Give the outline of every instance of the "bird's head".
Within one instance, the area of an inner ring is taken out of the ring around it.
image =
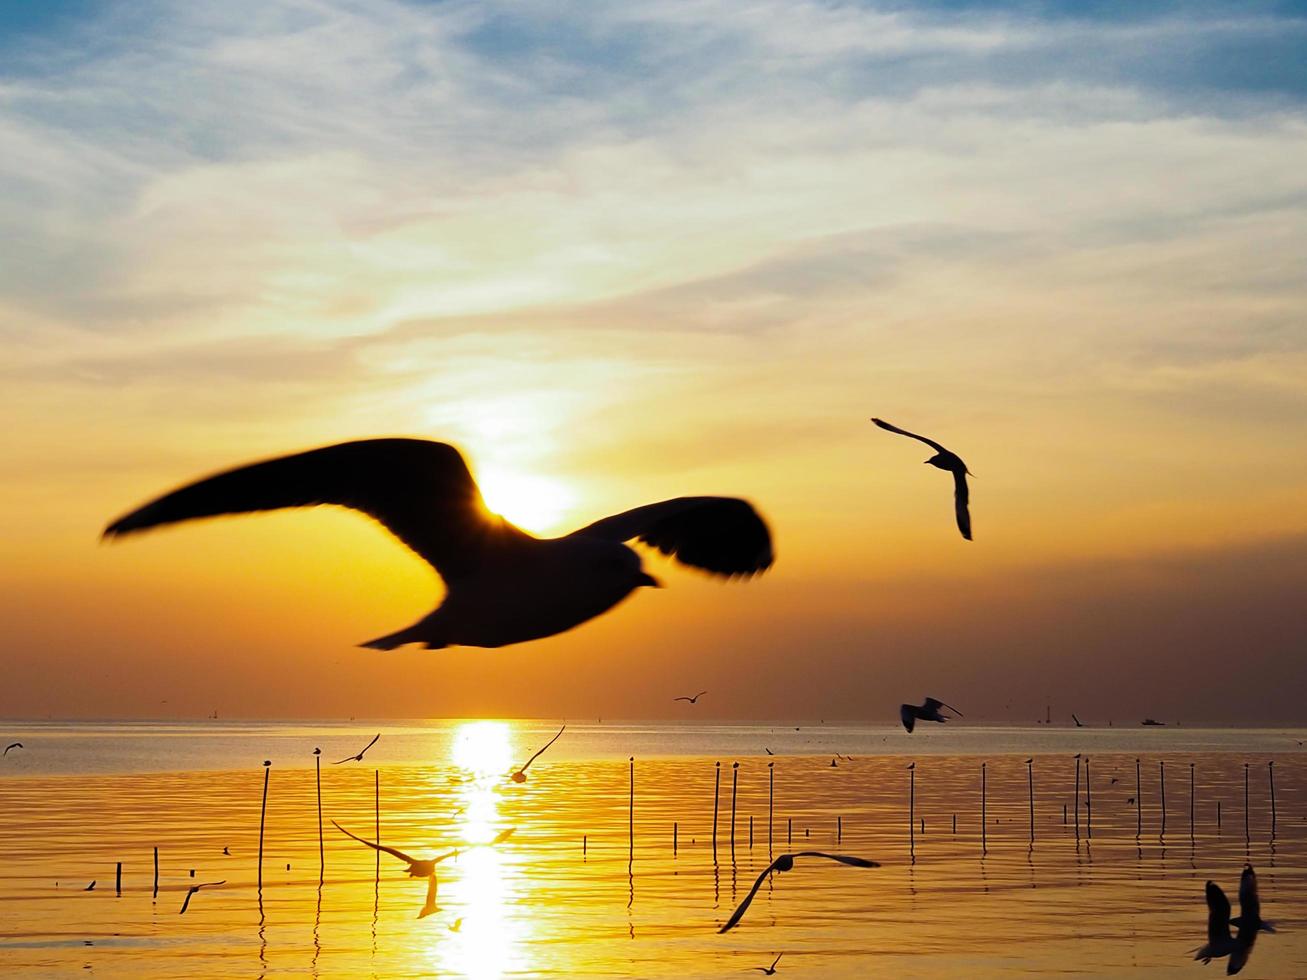
[[[931,465],[944,470],[950,469],[949,463],[947,458],[943,453],[938,453],[928,459],[922,462],[926,465]]]

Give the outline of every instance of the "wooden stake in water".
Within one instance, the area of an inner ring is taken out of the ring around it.
[[[629,759],[629,794],[628,827],[629,849],[629,862],[633,862],[634,836],[633,830],[634,820],[634,758],[632,755]]]
[[[1035,837],[1035,821],[1034,806],[1033,783],[1033,757],[1026,760],[1028,771],[1029,811],[1029,827],[1030,843],[1033,844]]]
[[[910,853],[914,852],[915,848],[915,832],[916,828],[915,819],[915,762],[906,767],[910,774],[910,801],[909,820],[910,842]]]
[[[1195,834],[1195,765],[1192,761],[1189,765],[1190,773],[1190,830],[1191,844],[1193,843]]]
[[[738,779],[738,770],[739,764],[738,761],[733,763],[733,773],[731,807],[730,836],[730,846],[732,854],[734,856],[735,842],[736,806]]]
[[[377,844],[381,843],[379,812],[379,770],[374,770],[374,805],[375,833]],[[375,881],[379,883],[380,849],[376,850],[376,860]]]
[[[673,856],[676,857],[678,848],[678,826],[676,822],[673,823]]]
[[[1270,796],[1271,808],[1271,833],[1273,839],[1275,837],[1277,818],[1275,788],[1273,768],[1274,762],[1268,760],[1268,772]]]
[[[320,852],[320,886],[325,882],[325,849],[323,831],[320,765],[320,759],[321,751],[320,747],[315,747],[314,751],[315,761],[318,821]]]
[[[588,836],[583,833],[583,858],[587,855],[588,847]]]
[[[261,810],[258,857],[257,886],[261,893],[262,879],[262,866],[264,846],[264,838],[266,815],[266,805],[271,763],[269,759],[263,763],[265,770],[265,779]]]
[[[153,897],[157,899],[158,889],[159,870],[158,853],[158,846],[153,847],[153,863],[154,869],[153,892]]]
[[[719,801],[720,777],[720,760],[715,765],[714,799],[712,833],[712,845],[715,853],[717,847],[718,827]]]
[[[1092,840],[1092,797],[1090,763],[1090,759],[1087,755],[1084,760],[1085,772],[1086,821],[1086,834],[1088,839]]]
[[[116,895],[121,897],[122,862],[117,862],[116,869]]]
[[[986,798],[986,763],[982,762],[981,773],[981,802],[982,856],[987,850],[987,821]]]
[[[754,821],[751,813],[748,819],[748,848],[751,850],[753,846],[753,825]]]
[[[1218,799],[1216,807],[1217,820],[1218,832],[1221,828],[1222,824],[1221,801]]]
[[[1137,837],[1141,836],[1142,830],[1142,806],[1141,783],[1141,765],[1140,760],[1137,756],[1136,761],[1136,790],[1135,801],[1137,813]]]
[[[842,842],[842,816],[837,814],[837,843]]]
[[[956,813],[952,813],[952,833],[956,836]]]
[[[1159,761],[1160,783],[1161,830],[1161,836],[1165,836],[1167,814],[1165,790],[1165,766],[1164,761]]]
[[[792,834],[792,818],[787,818],[787,846],[791,846],[793,837]]]
[[[769,856],[771,855],[773,844],[773,818],[774,796],[774,762],[768,762],[769,774],[769,790],[768,813],[768,838]]]
[[[1074,810],[1075,814],[1075,836],[1078,842],[1080,835],[1079,807],[1080,793],[1080,762],[1081,756],[1078,752],[1075,756],[1076,765]]]
[[[1245,836],[1246,842],[1249,838],[1249,764],[1244,762],[1244,812]]]

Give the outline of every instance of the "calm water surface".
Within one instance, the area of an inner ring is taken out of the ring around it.
[[[1260,938],[1242,977],[1307,977],[1307,774],[1295,732],[1202,730],[928,728],[910,738],[898,729],[802,724],[737,726],[573,725],[519,786],[504,776],[557,730],[557,722],[470,722],[388,724],[68,724],[7,722],[0,733],[25,742],[0,767],[0,972],[17,976],[466,976],[735,977],[785,951],[778,977],[1222,976],[1223,965],[1202,966],[1188,958],[1205,934],[1204,880],[1214,877],[1233,897],[1245,859],[1260,872],[1264,914],[1281,932]],[[376,835],[379,785],[381,840],[421,857],[517,828],[503,845],[467,849],[441,866],[438,913],[418,920],[427,884],[334,830],[331,819],[364,836]],[[878,870],[810,862],[769,880],[737,930],[715,932],[792,833],[794,848],[836,849],[883,862]],[[325,882],[320,877],[314,746],[322,746]],[[263,759],[271,759],[261,891],[257,885]],[[1089,794],[1075,803],[1075,751],[1090,756]],[[184,917],[177,914],[190,883],[221,880],[227,884],[197,893]],[[362,763],[330,764],[362,747],[379,730],[384,735]],[[1034,843],[1026,758],[1034,758]],[[720,760],[717,845],[712,844],[714,792]],[[631,754],[634,762],[634,841],[630,836]],[[153,852],[159,847],[159,893],[153,895]],[[1267,762],[1274,761],[1274,834]],[[114,890],[117,861],[124,862],[122,895]],[[982,843],[981,764],[987,785]]]

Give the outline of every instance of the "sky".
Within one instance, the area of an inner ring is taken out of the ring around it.
[[[691,717],[892,720],[899,702],[938,696],[980,721],[1029,722],[1045,713],[1115,723],[1307,724],[1307,276],[1307,10],[1290,3],[688,2],[625,4],[291,0],[63,2],[0,5],[0,717],[686,717],[674,696],[709,689]],[[370,652],[354,644],[413,622],[440,601],[439,579],[367,519],[326,509],[201,522],[103,546],[98,534],[109,520],[176,484],[238,462],[378,434],[446,439],[464,451],[491,507],[535,533],[557,535],[628,507],[683,494],[742,495],[769,520],[777,565],[752,582],[722,582],[648,554],[645,566],[666,584],[563,636],[500,650]],[[936,437],[971,465],[974,543],[955,532],[949,475],[920,465],[930,451],[871,426],[872,414]]]

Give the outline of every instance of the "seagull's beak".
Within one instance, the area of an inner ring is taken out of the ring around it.
[[[637,587],[644,587],[663,588],[662,583],[648,573],[641,570],[636,579],[636,583]]]

